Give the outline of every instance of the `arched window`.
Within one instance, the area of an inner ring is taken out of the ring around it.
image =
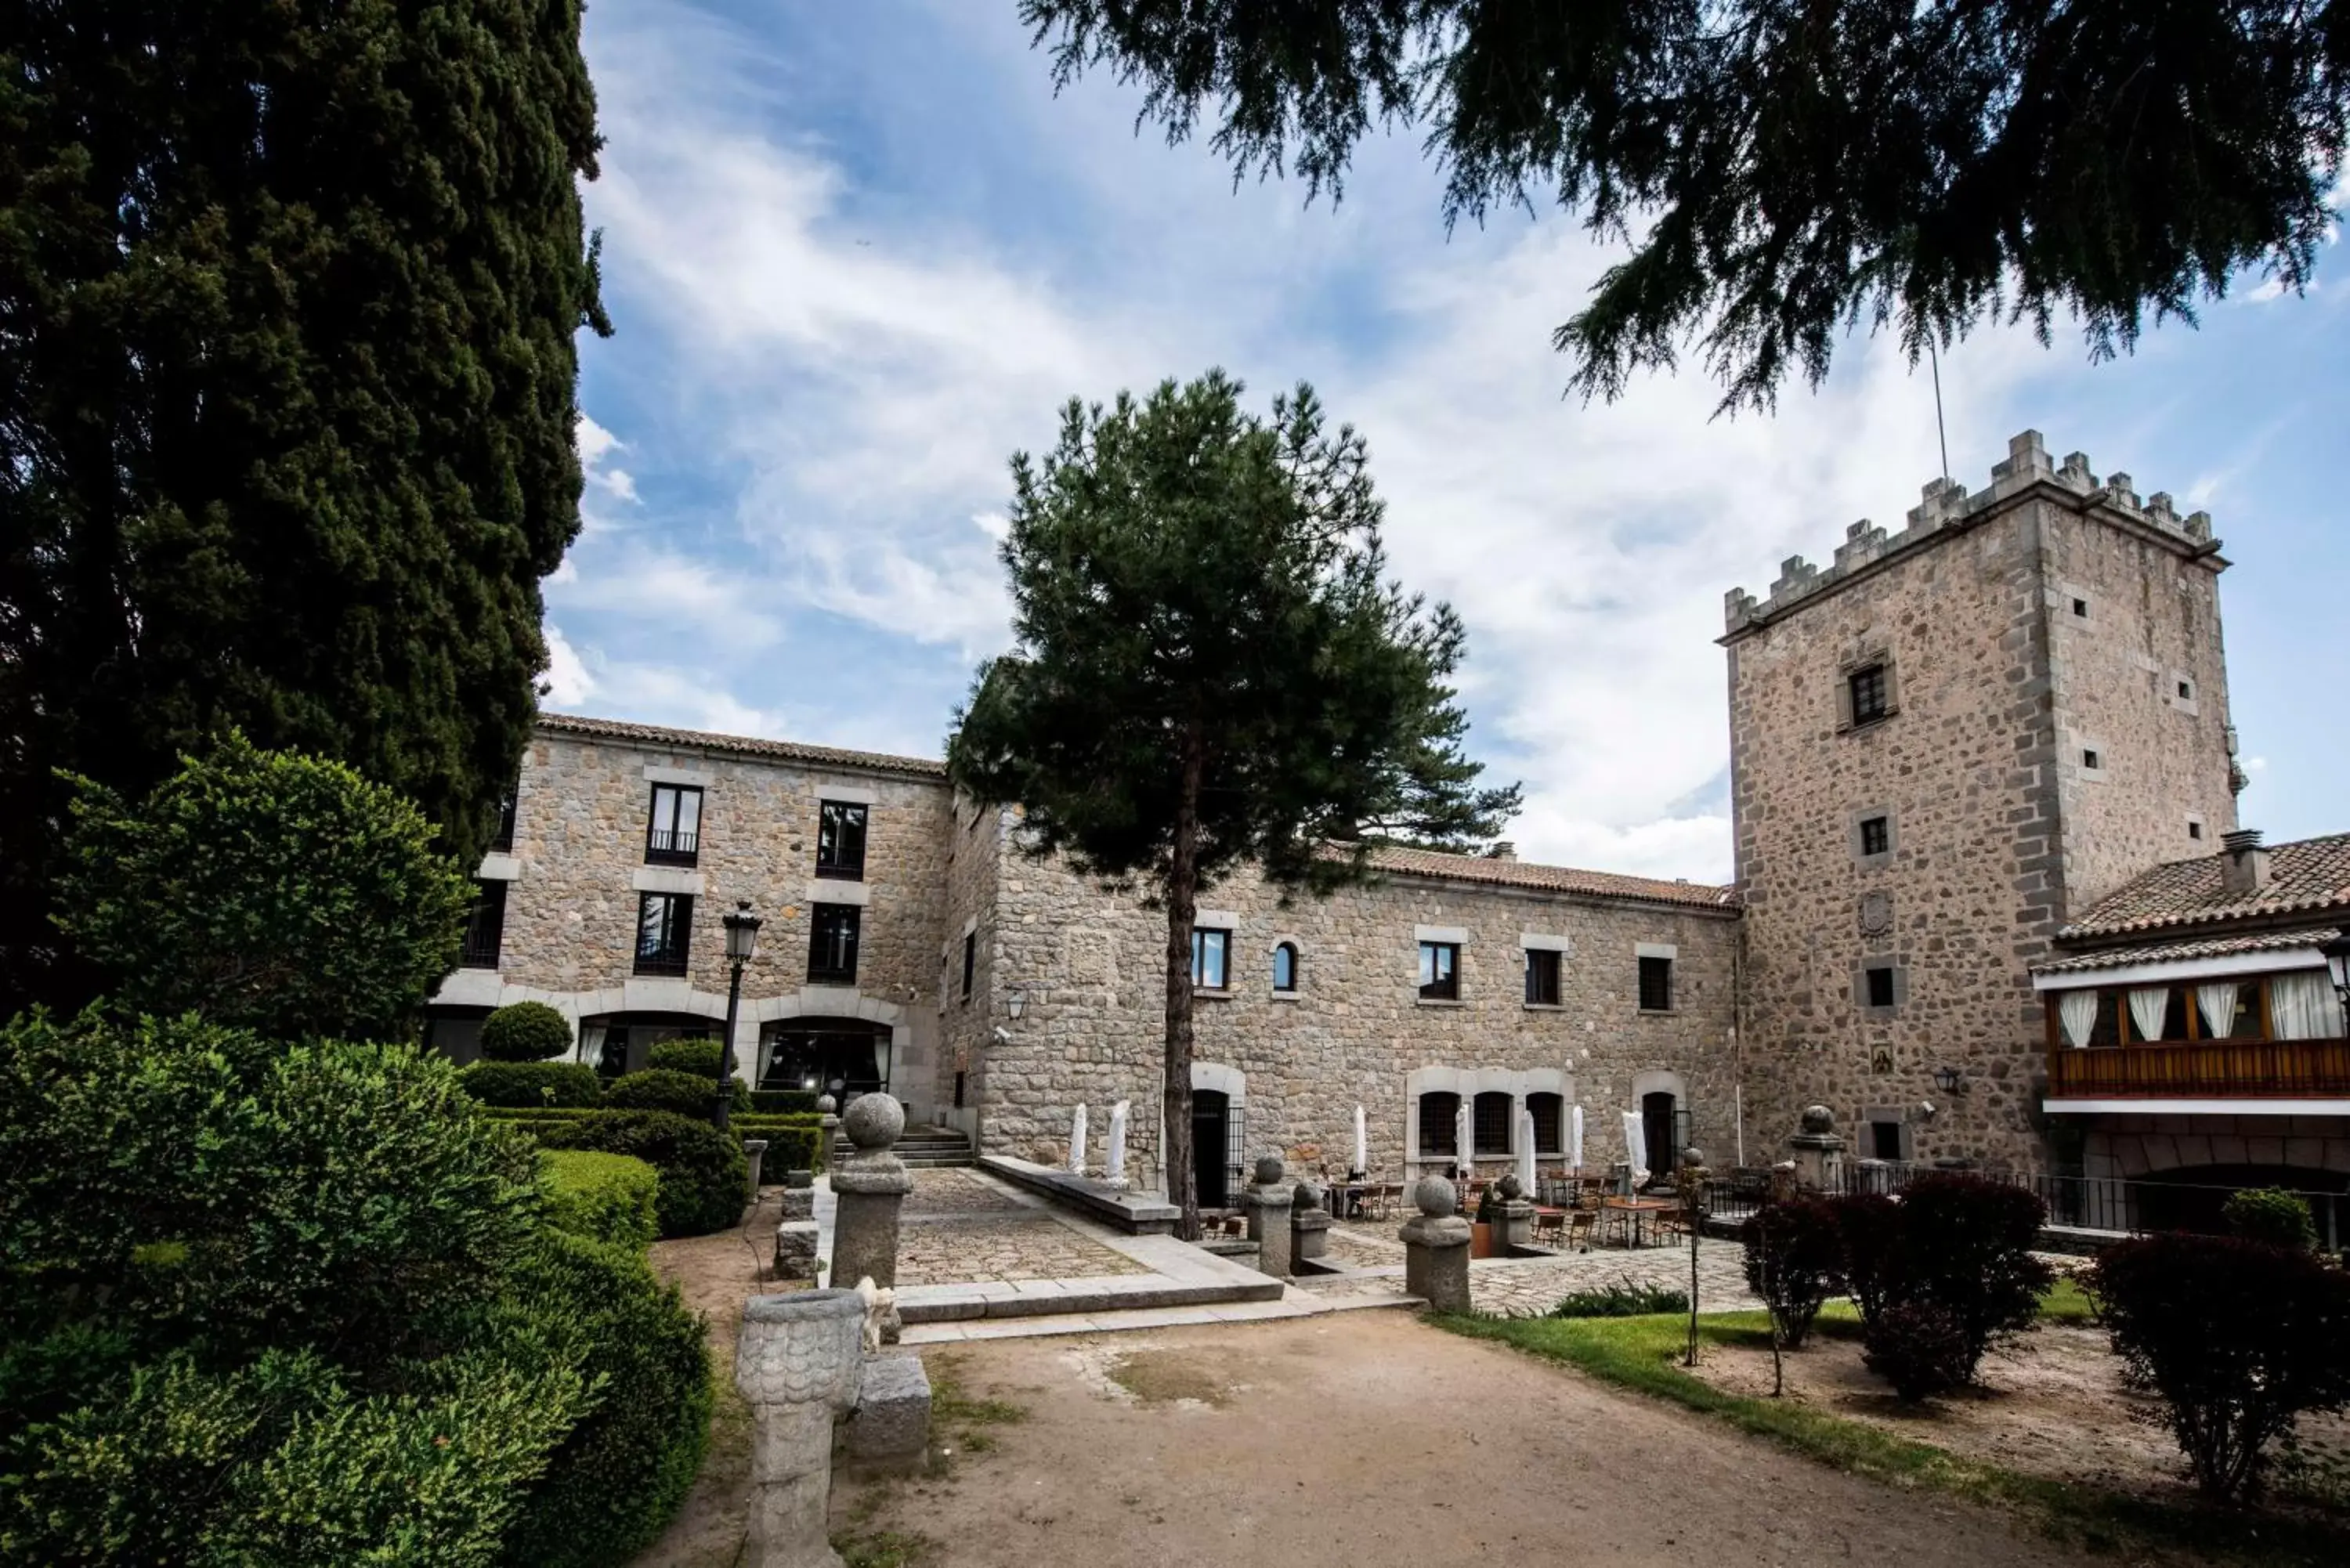
[[[1431,1092],[1419,1096],[1419,1148],[1422,1156],[1456,1155],[1456,1120],[1460,1101],[1459,1096],[1446,1092]]]
[[[1278,992],[1295,992],[1298,988],[1299,958],[1296,946],[1285,941],[1275,945],[1273,955],[1272,990]]]

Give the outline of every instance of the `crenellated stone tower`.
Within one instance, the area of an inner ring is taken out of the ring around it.
[[[1773,1148],[1814,1100],[1834,1109],[1858,1158],[1965,1158],[2043,1170],[2060,1168],[2065,1152],[2045,1147],[2037,1115],[2046,1027],[2025,969],[2071,914],[2159,862],[2210,854],[2235,823],[2235,789],[2217,587],[2224,566],[2206,513],[2179,516],[2165,493],[2140,499],[2126,473],[2099,480],[2079,452],[2053,464],[2037,432],[2024,431],[1978,493],[1946,478],[1929,484],[1901,533],[1855,523],[1826,569],[1790,557],[1766,600],[1737,589],[1726,595],[1737,880],[1744,906],[1746,1127]]]

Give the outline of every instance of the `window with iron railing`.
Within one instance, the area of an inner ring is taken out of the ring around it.
[[[645,863],[692,867],[698,861],[699,828],[703,793],[701,787],[655,784],[652,791],[646,838]]]
[[[1555,1155],[1566,1153],[1565,1136],[1565,1103],[1563,1095],[1548,1092],[1535,1092],[1527,1095],[1526,1105],[1533,1120],[1535,1149],[1539,1154]]]
[[[500,961],[507,883],[502,880],[478,881],[474,901],[470,909],[461,948],[460,967],[495,970]]]
[[[1475,1096],[1471,1112],[1474,1152],[1479,1155],[1506,1155],[1512,1152],[1511,1145],[1513,1098],[1508,1093],[1486,1092]]]
[[[691,895],[647,892],[640,895],[634,966],[636,974],[650,976],[682,976],[687,973],[689,943],[694,899]]]
[[[1460,1103],[1459,1095],[1447,1092],[1430,1092],[1419,1096],[1419,1151],[1422,1156],[1458,1154],[1456,1120]]]

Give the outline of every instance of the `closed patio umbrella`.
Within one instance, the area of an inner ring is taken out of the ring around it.
[[[1636,1190],[1646,1184],[1648,1177],[1648,1152],[1646,1147],[1645,1130],[1641,1115],[1634,1110],[1623,1114],[1624,1135],[1632,1183]]]
[[[1571,1108],[1571,1136],[1568,1162],[1571,1168],[1579,1172],[1584,1165],[1584,1140],[1585,1120],[1583,1108],[1578,1105]]]
[[[1457,1103],[1455,1129],[1456,1144],[1456,1164],[1464,1179],[1473,1177],[1471,1112],[1469,1099],[1463,1095]]]

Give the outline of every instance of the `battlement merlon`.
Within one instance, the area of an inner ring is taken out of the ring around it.
[[[1865,518],[1850,525],[1829,566],[1823,568],[1798,556],[1787,557],[1764,600],[1740,587],[1725,594],[1725,640],[1855,577],[1880,561],[1912,552],[2005,509],[2005,504],[2036,487],[2048,486],[2085,512],[2098,510],[2131,527],[2153,531],[2189,558],[2212,557],[2215,567],[2224,567],[2207,511],[2178,516],[2169,495],[2159,492],[2141,501],[2129,474],[2116,472],[2101,482],[2083,452],[2069,453],[2059,465],[2051,461],[2040,432],[2027,430],[2010,439],[2008,457],[1993,466],[1990,486],[1970,494],[1955,480],[1939,477],[1922,487],[1920,504],[1907,513],[1905,529],[1894,535]]]

